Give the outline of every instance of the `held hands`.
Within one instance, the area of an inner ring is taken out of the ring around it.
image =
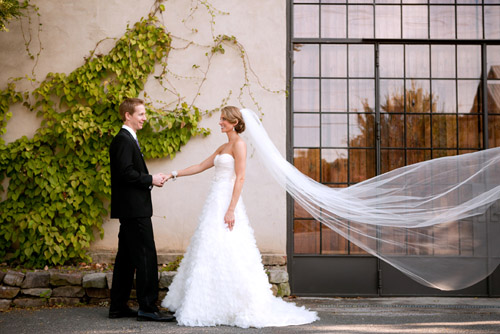
[[[154,186],[161,187],[163,186],[165,182],[167,182],[169,178],[165,174],[161,173],[160,173],[153,175],[153,179],[152,183]]]
[[[228,210],[225,215],[224,220],[224,221],[228,227],[230,231],[232,231],[234,226],[235,221],[234,212],[233,210]]]

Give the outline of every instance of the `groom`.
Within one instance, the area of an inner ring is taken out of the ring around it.
[[[152,212],[151,190],[153,186],[162,187],[166,180],[166,176],[162,174],[149,175],[137,138],[136,132],[142,128],[146,118],[146,112],[144,103],[141,99],[133,98],[126,98],[119,107],[119,113],[124,125],[113,139],[109,150],[111,177],[111,218],[118,218],[120,222],[118,249],[115,261],[111,293],[111,302],[109,312],[109,318],[135,317],[140,321],[173,321],[175,317],[161,313],[156,305],[158,298],[158,276],[157,257],[151,220]],[[127,303],[132,289],[134,277],[136,273],[136,287],[139,310],[135,311],[128,307]]]

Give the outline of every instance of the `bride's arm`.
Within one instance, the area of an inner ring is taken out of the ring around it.
[[[206,159],[200,163],[195,165],[190,166],[184,169],[177,171],[176,170],[177,174],[175,177],[194,175],[202,172],[214,166],[214,160],[216,155],[221,151],[222,147],[223,146],[221,146],[211,155]],[[167,174],[167,180],[173,177],[172,172]]]
[[[245,176],[246,160],[246,145],[244,141],[239,141],[234,145],[233,151],[235,162],[235,170],[236,178],[233,189],[232,197],[227,211],[224,218],[225,223],[228,225],[229,230],[233,229],[235,220],[234,215],[234,211],[237,203],[241,194],[243,188]]]

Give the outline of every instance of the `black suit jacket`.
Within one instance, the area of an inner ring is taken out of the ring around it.
[[[151,199],[152,175],[149,175],[148,170],[140,150],[131,133],[123,128],[119,132],[113,139],[109,149],[111,176],[111,218],[127,218],[152,217],[152,203]]]

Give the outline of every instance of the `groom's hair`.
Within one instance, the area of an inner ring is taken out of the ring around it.
[[[144,105],[144,101],[142,99],[136,98],[127,98],[120,104],[119,109],[119,113],[122,120],[122,121],[126,121],[125,115],[127,112],[131,115],[133,115],[135,111],[135,107],[139,105]]]

